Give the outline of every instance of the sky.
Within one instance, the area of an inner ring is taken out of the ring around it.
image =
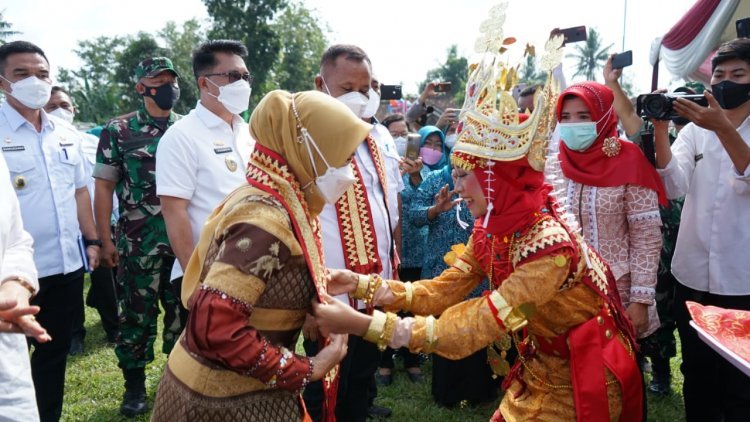
[[[451,45],[456,43],[460,54],[471,58],[479,26],[496,1],[478,0],[378,0],[371,2],[356,0],[302,0],[303,4],[311,10],[330,31],[327,35],[330,43],[351,43],[361,46],[372,59],[374,72],[383,84],[403,84],[405,93],[416,94],[418,83],[424,80],[427,71],[438,66],[444,60]],[[547,0],[510,0],[504,34],[518,39],[518,46],[530,41],[540,52],[551,29],[582,25],[598,28],[606,45],[613,44],[612,52],[633,50],[633,66],[625,70],[638,92],[650,92],[651,68],[648,59],[652,41],[667,32],[678,19],[694,4],[695,0],[570,0],[564,2]],[[35,43],[45,50],[54,71],[57,67],[76,68],[82,65],[74,52],[78,41],[103,36],[134,34],[140,31],[155,33],[169,20],[180,24],[186,20],[196,18],[208,24],[209,18],[202,0],[148,1],[74,0],[58,1],[27,0],[8,2],[4,7],[4,17],[20,34],[10,39],[24,39]],[[676,84],[663,66],[660,70],[659,86],[666,87]],[[573,58],[565,58],[564,63],[566,76],[570,82],[573,72]],[[573,53],[573,46],[568,46],[565,54]]]

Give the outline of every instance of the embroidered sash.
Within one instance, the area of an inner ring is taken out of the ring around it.
[[[363,178],[356,160],[352,160],[351,165],[355,175],[356,181],[335,204],[346,269],[362,274],[381,273],[383,269],[383,264],[378,252],[378,242],[372,212]],[[375,166],[379,181],[382,189],[386,207],[388,210],[387,179],[383,158],[374,139],[369,134],[365,141]],[[391,259],[392,265],[395,260]]]

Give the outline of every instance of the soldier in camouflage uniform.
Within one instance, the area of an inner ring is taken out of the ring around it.
[[[153,345],[157,334],[157,321],[160,301],[164,310],[163,353],[169,353],[181,331],[179,300],[172,291],[169,276],[175,257],[169,242],[155,183],[155,155],[159,141],[165,132],[180,116],[171,111],[180,94],[176,79],[178,75],[169,58],[157,57],[142,61],[135,69],[136,90],[143,98],[143,104],[136,111],[110,120],[101,133],[97,153],[97,163],[93,174],[96,179],[95,212],[103,245],[100,256],[105,265],[118,267],[116,285],[120,331],[115,351],[125,378],[125,393],[120,411],[123,415],[131,417],[147,411],[145,384],[145,366],[154,359]],[[113,242],[109,223],[113,190],[118,197],[120,216],[115,229],[116,247]]]

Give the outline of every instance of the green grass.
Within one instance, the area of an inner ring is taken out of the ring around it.
[[[86,325],[85,354],[68,358],[65,399],[62,419],[66,421],[110,421],[127,420],[118,413],[124,387],[122,374],[118,367],[113,348],[105,345],[106,340],[98,315],[94,309],[86,308]],[[398,362],[393,385],[386,387],[379,387],[377,404],[391,408],[394,412],[389,421],[458,421],[462,422],[477,421],[487,421],[498,405],[494,404],[476,408],[470,407],[451,409],[440,408],[432,401],[429,384],[431,365],[430,360],[423,365],[425,382],[412,385]],[[672,358],[673,393],[662,398],[649,395],[649,421],[670,422],[685,420],[681,393],[682,377],[679,368],[681,358]],[[161,352],[161,341],[158,337],[155,345],[156,359],[147,369],[147,385],[149,403],[152,404],[166,358]],[[135,420],[148,422],[148,414]]]

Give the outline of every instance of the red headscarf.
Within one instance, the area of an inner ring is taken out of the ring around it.
[[[592,81],[574,84],[560,94],[556,109],[556,115],[559,122],[565,100],[571,97],[580,98],[587,106],[593,121],[597,122],[598,137],[590,147],[584,151],[575,151],[568,148],[564,142],[560,142],[559,155],[562,172],[569,179],[585,185],[601,187],[612,187],[630,184],[641,186],[657,192],[660,204],[666,205],[667,201],[662,181],[654,168],[647,160],[638,146],[631,142],[620,140],[617,131],[617,116],[613,109],[614,95],[608,87]],[[604,142],[607,138],[615,138],[620,146],[619,154],[611,157],[607,156],[603,150]]]

